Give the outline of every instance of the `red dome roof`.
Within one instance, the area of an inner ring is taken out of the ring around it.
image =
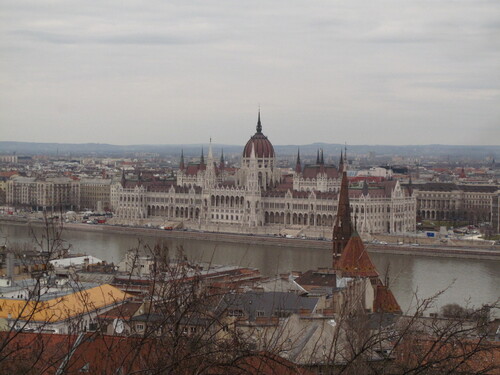
[[[274,157],[274,149],[270,141],[261,133],[256,133],[247,143],[244,149],[243,156],[248,158],[251,157],[252,148],[252,144],[254,145],[255,153],[256,158],[263,158]]]
[[[257,131],[250,139],[247,143],[244,149],[243,153],[243,157],[250,158],[252,150],[252,144],[255,151],[256,158],[265,158],[274,157],[274,149],[271,143],[268,139],[262,132],[262,127],[260,117],[260,111],[259,111],[257,127]]]

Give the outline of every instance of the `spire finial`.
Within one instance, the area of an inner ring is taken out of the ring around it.
[[[256,129],[258,134],[262,133],[262,129],[260,113],[260,106],[259,104],[258,117],[257,127]]]
[[[213,158],[212,147],[212,138],[210,137],[209,147],[208,154],[208,163],[211,163]]]
[[[298,148],[297,158],[296,165],[295,169],[296,173],[301,173],[301,166],[300,153],[300,149]]]
[[[222,168],[224,168],[225,164],[224,158],[223,147],[221,150],[220,164],[219,167]]]
[[[125,187],[126,181],[125,172],[123,168],[122,169],[121,183],[122,187]]]
[[[183,149],[181,149],[181,157],[180,162],[179,169],[184,170],[185,166],[184,161]]]
[[[333,229],[333,245],[334,263],[335,265],[335,260],[339,254],[341,254],[352,234],[353,229],[351,219],[350,211],[349,194],[348,192],[349,186],[347,174],[344,170],[342,174],[341,188],[340,186],[337,215]]]
[[[344,154],[343,157],[344,155],[343,162],[343,172],[346,171],[347,171],[348,164],[347,153],[347,142],[345,142]]]

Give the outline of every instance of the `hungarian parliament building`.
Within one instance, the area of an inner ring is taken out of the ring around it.
[[[145,224],[150,222],[200,230],[240,233],[279,234],[290,233],[310,236],[329,237],[337,214],[339,193],[343,171],[347,169],[346,155],[341,152],[338,165],[324,163],[323,151],[319,152],[314,165],[302,165],[299,152],[294,171],[283,171],[277,167],[276,156],[273,145],[263,133],[259,112],[256,132],[247,142],[242,153],[241,166],[237,168],[226,167],[222,155],[220,161],[215,160],[210,143],[206,159],[202,152],[199,162],[186,164],[182,155],[175,182],[130,180],[123,174],[121,179],[111,185],[111,203],[116,219],[125,223]],[[359,233],[369,234],[414,232],[416,224],[416,201],[411,186],[403,186],[396,180],[388,180],[375,184],[362,183],[358,186],[349,186],[350,213]]]

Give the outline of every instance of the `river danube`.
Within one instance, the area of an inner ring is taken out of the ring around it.
[[[491,260],[464,259],[372,253],[370,255],[380,274],[384,274],[389,270],[391,288],[404,311],[411,310],[415,303],[415,294],[420,298],[430,297],[440,290],[446,290],[439,298],[433,311],[448,303],[455,303],[479,307],[483,304],[491,303],[500,297],[500,262]],[[191,239],[162,239],[160,240],[174,252],[182,246],[185,255],[192,261],[209,262],[216,264],[238,265],[257,268],[265,275],[270,276],[291,271],[303,271],[331,266],[331,253],[327,250],[291,247],[253,245],[229,243]],[[65,229],[62,237],[71,245],[71,253],[86,253],[115,264],[122,260],[127,250],[137,247],[139,240],[136,234],[75,231]],[[21,245],[29,243],[31,247],[33,243],[28,226],[22,225],[14,225],[1,223],[0,234],[4,242]],[[144,244],[154,245],[157,241],[151,234],[140,238]]]

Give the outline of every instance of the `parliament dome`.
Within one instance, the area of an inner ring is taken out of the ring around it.
[[[266,136],[262,132],[262,127],[260,117],[260,112],[259,112],[257,125],[256,129],[256,133],[251,137],[245,146],[243,153],[243,157],[247,158],[251,158],[252,146],[253,145],[255,152],[256,158],[271,158],[275,156],[273,146]]]

